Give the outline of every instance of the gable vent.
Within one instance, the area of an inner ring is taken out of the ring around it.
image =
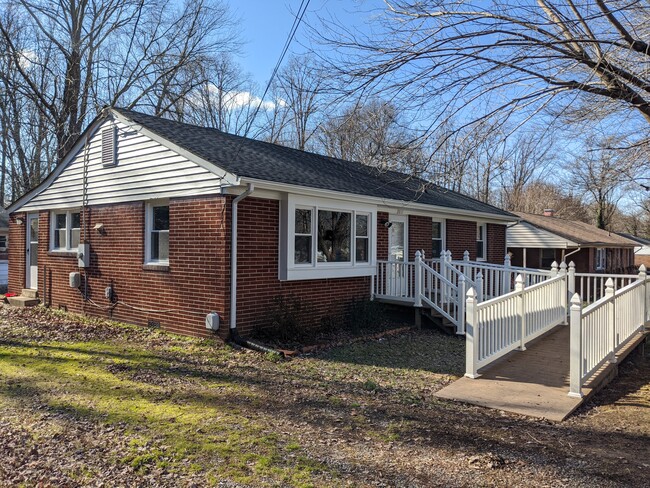
[[[116,151],[116,126],[111,127],[102,130],[102,165],[105,167],[109,166],[113,166],[117,164]]]

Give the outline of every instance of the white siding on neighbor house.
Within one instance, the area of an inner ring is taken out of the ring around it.
[[[578,244],[574,242],[552,233],[534,226],[526,222],[520,222],[507,228],[506,237],[508,248],[565,248],[578,247]]]
[[[8,283],[8,260],[0,260],[0,285],[7,285]]]
[[[88,204],[92,205],[185,196],[219,193],[221,179],[215,174],[162,145],[148,137],[139,133],[118,121],[107,119],[94,133],[89,141],[88,162]],[[19,210],[23,211],[79,207],[82,203],[83,187],[84,147],[72,159],[50,186],[34,197]],[[118,128],[117,141],[117,165],[106,167],[102,165],[101,129],[116,123]]]

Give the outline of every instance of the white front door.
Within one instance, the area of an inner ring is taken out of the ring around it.
[[[394,215],[389,217],[390,226],[388,230],[388,258],[389,262],[387,275],[388,279],[388,286],[389,294],[393,296],[408,296],[407,265],[408,258],[407,239],[407,217]]]
[[[38,242],[39,218],[38,214],[30,214],[27,218],[27,229],[26,268],[26,288],[37,289],[38,283]]]

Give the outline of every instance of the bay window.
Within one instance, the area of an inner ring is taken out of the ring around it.
[[[283,202],[281,219],[282,223],[279,279],[288,280],[356,276],[368,276],[373,273],[374,259],[376,208],[369,206],[350,204],[322,199],[305,198],[291,195],[287,202]]]
[[[64,252],[76,251],[80,243],[81,213],[76,210],[70,210],[66,211],[54,211],[51,213],[50,226],[50,250]]]

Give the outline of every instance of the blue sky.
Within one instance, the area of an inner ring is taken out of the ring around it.
[[[238,60],[243,70],[251,74],[255,82],[261,87],[266,84],[279,57],[301,2],[300,0],[229,0],[229,4],[235,17],[240,18],[241,36],[243,41],[242,56]],[[363,29],[365,20],[369,14],[359,12],[384,5],[381,0],[311,0],[303,21],[288,52],[299,52],[305,49],[299,44],[305,41],[306,23],[318,23],[318,17],[332,17],[348,26]]]

